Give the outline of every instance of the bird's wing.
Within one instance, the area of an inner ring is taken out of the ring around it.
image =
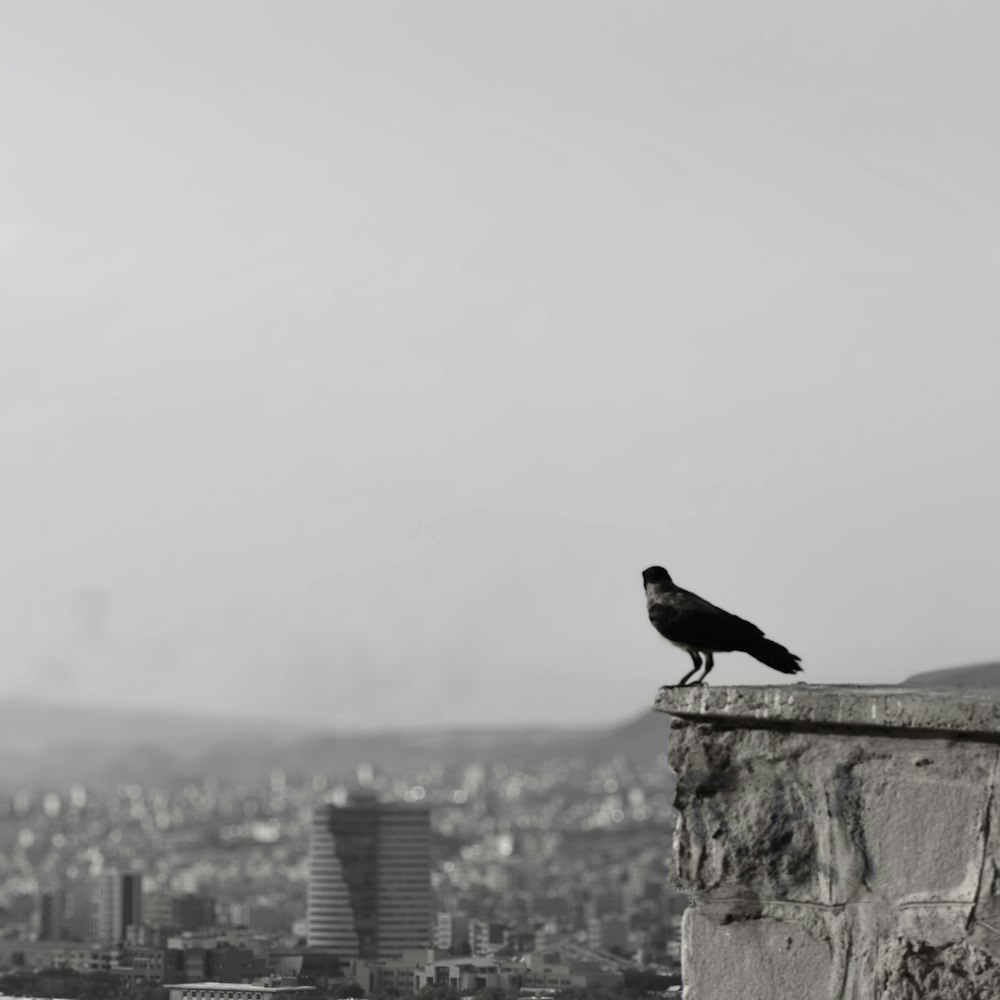
[[[700,649],[720,651],[734,650],[763,636],[763,632],[754,624],[713,605],[691,592],[679,592],[670,607],[653,606],[650,610],[650,617],[658,630],[673,642]]]

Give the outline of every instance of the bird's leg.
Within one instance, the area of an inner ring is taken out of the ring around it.
[[[702,669],[702,663],[700,653],[694,650],[688,650],[694,664],[693,669],[682,678],[677,687],[687,686],[687,683],[692,676]]]
[[[704,672],[696,683],[703,685],[708,674],[714,667],[714,659],[713,652],[707,651],[705,654],[705,663]]]

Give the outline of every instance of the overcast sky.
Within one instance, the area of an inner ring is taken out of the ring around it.
[[[661,562],[680,584],[749,619],[802,656],[808,682],[895,682],[918,670],[1000,658],[1000,60],[1000,6],[962,0],[557,2],[58,2],[22,0],[0,8],[0,608],[0,695],[307,719],[342,727],[534,722],[615,723],[638,712],[690,666],[646,621],[640,571]],[[783,679],[740,653],[719,658],[715,683],[767,683]]]

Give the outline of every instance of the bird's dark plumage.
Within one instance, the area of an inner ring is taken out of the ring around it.
[[[717,607],[695,594],[677,586],[663,567],[653,566],[643,572],[649,619],[658,632],[671,642],[687,651],[695,666],[680,682],[679,686],[703,681],[714,665],[714,652],[743,651],[766,665],[780,672],[790,674],[801,672],[799,658],[781,645],[767,638],[757,626]],[[704,672],[698,681],[689,681],[702,668]]]

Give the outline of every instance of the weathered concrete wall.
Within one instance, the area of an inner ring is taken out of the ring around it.
[[[688,1000],[987,1000],[1000,997],[1000,815],[996,791],[1000,764],[1000,704],[980,695],[878,688],[791,685],[778,687],[663,689],[656,708],[673,716],[669,756],[678,778],[674,860],[677,884],[693,896],[682,930],[685,995]]]

